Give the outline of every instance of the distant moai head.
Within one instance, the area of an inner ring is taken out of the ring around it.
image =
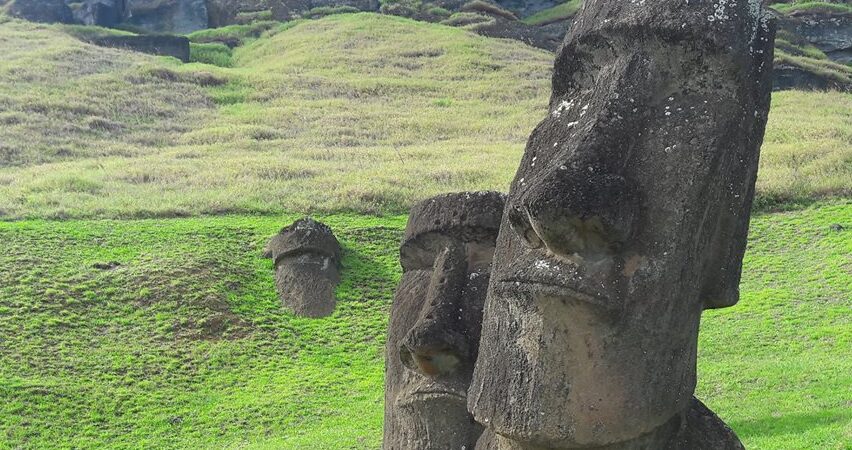
[[[774,30],[757,0],[586,0],[556,58],[549,115],[533,131],[512,186],[500,232],[484,314],[479,357],[467,401],[475,418],[515,448],[586,448],[626,442],[657,429],[690,406],[696,381],[696,348],[701,310],[736,304],[760,149],[769,107]]]
[[[403,275],[393,301],[386,351],[385,410],[384,450],[472,449],[482,430],[467,411],[465,399],[477,354],[482,313],[496,238],[506,196],[497,192],[449,193],[421,202],[412,208],[400,251]]]
[[[282,303],[297,315],[308,317],[322,317],[330,315],[336,307],[335,289],[340,280],[339,269],[341,258],[340,245],[329,227],[310,218],[303,218],[284,228],[268,242],[264,255],[274,260],[276,287]]]

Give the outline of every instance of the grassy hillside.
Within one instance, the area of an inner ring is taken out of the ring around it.
[[[135,221],[0,222],[0,241],[6,244],[0,256],[0,448],[360,448],[377,448],[381,438],[383,361],[382,354],[389,302],[400,273],[396,250],[405,217],[375,218],[341,215],[321,218],[334,228],[345,249],[343,281],[338,291],[339,307],[333,316],[322,320],[297,319],[282,310],[275,296],[270,261],[260,258],[265,239],[294,216],[257,218],[244,216]],[[849,281],[852,268],[852,202],[826,204],[797,212],[758,216],[754,220],[739,306],[705,314],[700,342],[698,395],[722,415],[751,449],[847,449],[852,435],[852,410],[848,406],[852,383],[852,285]],[[832,231],[831,224],[847,224],[846,231]]]
[[[10,22],[0,23],[0,41],[6,50],[0,69],[0,218],[165,217],[217,213],[341,212],[402,213],[416,200],[444,191],[470,189],[505,189],[513,175],[528,134],[545,113],[552,55],[513,41],[483,38],[455,28],[387,16],[358,14],[272,27],[261,37],[229,54],[220,47],[206,48],[208,58],[234,67],[225,68],[204,64],[181,65],[174,60],[91,46],[71,37],[65,28]],[[758,205],[808,201],[812,198],[851,195],[847,180],[852,178],[852,94],[776,93],[761,164]],[[210,42],[217,33],[235,38],[255,31],[230,29],[195,37]]]
[[[381,441],[383,354],[388,307],[399,276],[397,248],[406,219],[402,214],[411,202],[442,191],[507,187],[530,130],[545,113],[552,56],[516,42],[481,38],[458,29],[367,13],[306,22],[208,31],[195,35],[194,56],[219,65],[195,64],[88,45],[72,37],[99,30],[27,24],[0,18],[0,171],[0,448],[125,448],[376,449]],[[763,212],[783,206],[788,212],[758,214],[753,220],[739,306],[705,313],[701,332],[698,395],[736,430],[749,449],[852,449],[852,314],[852,94],[784,92],[775,94],[758,180],[758,205]],[[335,315],[317,320],[295,318],[281,308],[274,291],[271,263],[260,257],[266,238],[307,210],[333,227],[344,248],[344,268]],[[245,43],[232,51],[216,41],[224,38]]]
[[[568,0],[553,7],[537,12],[537,13],[523,19],[524,22],[530,25],[542,25],[562,20],[565,20],[573,17],[582,6],[582,0]]]

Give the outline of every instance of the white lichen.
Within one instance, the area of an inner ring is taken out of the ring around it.
[[[560,118],[563,113],[570,110],[573,106],[573,100],[569,102],[569,101],[564,100],[551,112],[552,116],[556,118]]]

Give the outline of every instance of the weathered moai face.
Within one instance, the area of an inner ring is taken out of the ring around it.
[[[589,447],[628,441],[658,428],[688,406],[696,383],[696,347],[701,310],[736,304],[758,160],[769,105],[773,29],[763,16],[759,1],[642,0],[632,1],[587,0],[559,51],[555,65],[549,116],[533,131],[511,189],[499,237],[483,320],[481,346],[468,399],[474,417],[509,442],[552,448]]]
[[[266,256],[274,260],[276,285],[279,296],[283,304],[297,315],[309,317],[322,317],[330,315],[336,307],[335,289],[340,280],[339,269],[341,250],[337,240],[328,226],[309,218],[303,218],[282,229],[267,245]]]
[[[400,253],[403,273],[392,307],[386,352],[385,409],[385,427],[383,448],[387,450],[472,449],[482,430],[467,411],[465,398],[477,354],[482,314],[496,238],[504,203],[504,195],[492,192],[446,194],[424,201],[412,208]]]

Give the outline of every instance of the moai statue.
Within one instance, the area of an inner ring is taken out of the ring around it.
[[[395,296],[391,312],[386,355],[384,450],[472,450],[482,430],[467,411],[465,398],[477,353],[482,313],[496,238],[502,216],[505,196],[494,192],[445,194],[422,202],[412,208],[400,251],[403,275]]]
[[[309,218],[303,218],[284,228],[268,242],[264,255],[274,260],[276,287],[282,303],[297,315],[316,318],[330,315],[336,308],[335,289],[340,280],[339,270],[341,258],[341,251],[339,243],[328,226]]]
[[[696,351],[701,311],[736,304],[758,162],[770,101],[774,24],[767,20],[759,0],[586,0],[556,57],[549,114],[533,131],[510,191],[497,245],[482,325],[479,355],[468,396],[468,409],[486,429],[476,449],[741,449],[741,442],[722,421],[693,397],[696,380]]]

